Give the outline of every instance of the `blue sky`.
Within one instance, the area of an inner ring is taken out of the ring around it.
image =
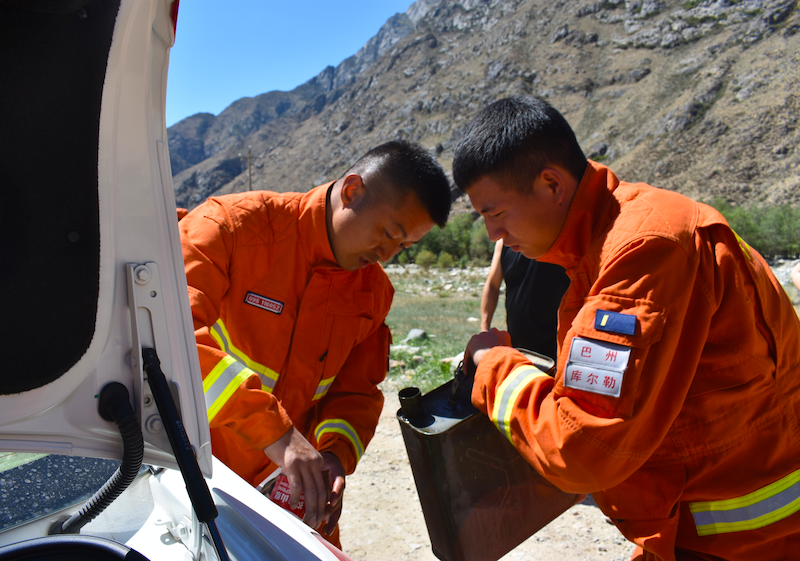
[[[316,75],[328,65],[336,65],[353,54],[368,41],[393,14],[406,11],[414,0],[182,0],[179,9],[176,41],[170,53],[166,109],[166,124],[170,126],[186,117],[199,112],[218,114],[234,101],[244,96],[253,96],[273,90],[290,90]]]

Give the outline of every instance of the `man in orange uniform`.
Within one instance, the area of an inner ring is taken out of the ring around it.
[[[557,111],[541,99],[511,98],[489,105],[468,126],[455,151],[454,178],[484,218],[489,235],[531,258],[564,266],[571,282],[559,309],[559,360],[555,378],[540,373],[512,348],[507,333],[495,330],[472,337],[465,354],[477,366],[472,400],[540,473],[564,491],[592,494],[599,507],[636,546],[634,560],[772,560],[797,558],[800,544],[800,322],[785,293],[760,255],[739,238],[716,210],[676,193],[620,181],[608,167],[586,160],[569,125]]]
[[[338,180],[303,193],[250,192],[211,198],[179,221],[186,272],[215,456],[256,487],[280,467],[289,480],[293,507],[301,491],[305,495],[306,523],[315,528],[326,522],[321,531],[338,545],[338,520],[346,475],[353,472],[374,432],[384,400],[378,386],[387,371],[390,332],[384,322],[393,297],[392,285],[379,263],[420,239],[436,223],[444,226],[450,209],[450,185],[437,161],[421,147],[404,142],[389,142],[370,151]]]

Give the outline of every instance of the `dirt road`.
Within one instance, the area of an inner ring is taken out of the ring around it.
[[[341,534],[344,551],[356,561],[437,560],[433,554],[400,430],[395,414],[399,407],[397,389],[390,380],[382,385],[386,401],[376,435],[358,466],[357,472],[348,478],[341,524]],[[503,558],[509,560],[561,561],[565,559],[580,561],[628,561],[633,548],[609,522],[596,506],[581,504],[573,507]]]

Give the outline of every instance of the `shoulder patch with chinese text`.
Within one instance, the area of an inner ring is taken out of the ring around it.
[[[623,381],[624,374],[629,362],[631,347],[580,337],[573,337],[571,344],[564,379],[564,385],[571,388],[619,398]]]

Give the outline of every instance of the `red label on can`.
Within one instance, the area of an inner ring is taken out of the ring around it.
[[[305,514],[304,495],[300,494],[297,508],[291,508],[290,503],[290,487],[288,479],[285,475],[281,474],[277,478],[274,486],[270,495],[271,500],[283,508],[291,512],[297,516],[302,520]]]

